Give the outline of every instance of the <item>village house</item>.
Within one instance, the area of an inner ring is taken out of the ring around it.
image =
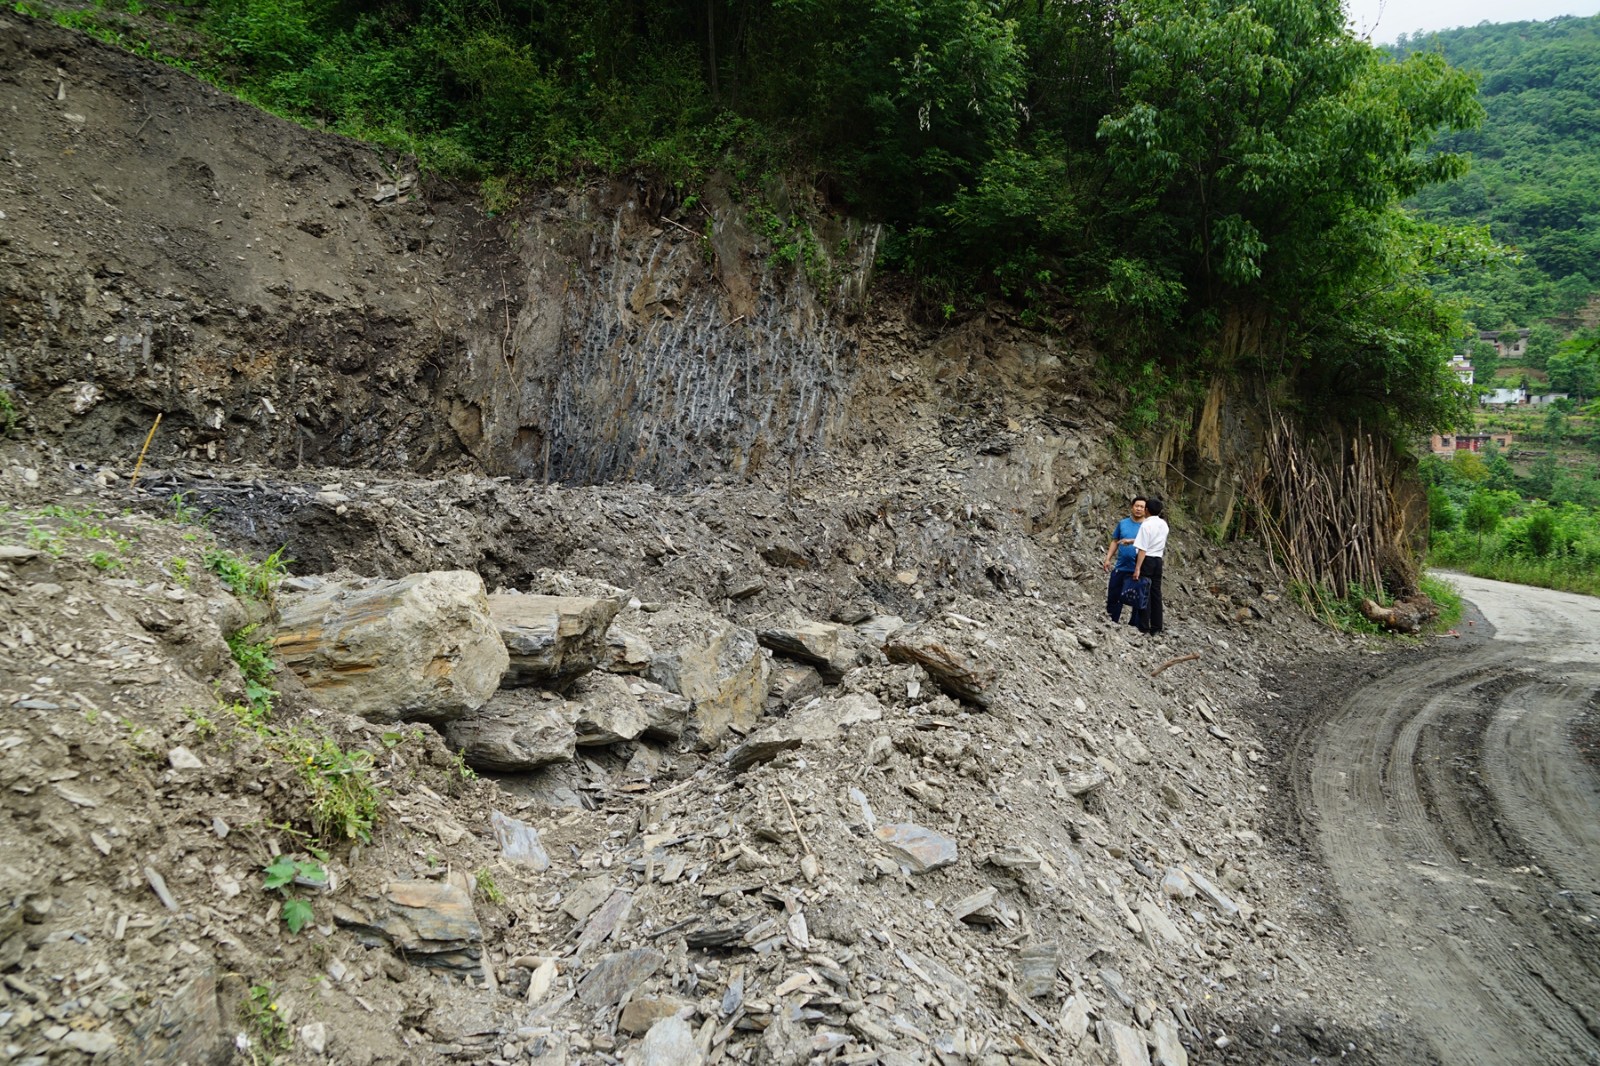
[[[1509,432],[1494,432],[1479,434],[1466,433],[1444,434],[1436,434],[1431,437],[1430,450],[1436,457],[1449,458],[1459,451],[1481,452],[1486,444],[1492,442],[1502,450],[1510,447],[1513,441],[1513,435]]]
[[[1492,344],[1495,348],[1499,359],[1504,362],[1519,363],[1526,352],[1528,340],[1531,331],[1528,327],[1519,329],[1498,331],[1483,331],[1478,334],[1479,340]]]

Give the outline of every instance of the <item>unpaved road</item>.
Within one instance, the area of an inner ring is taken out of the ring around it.
[[[1331,703],[1296,751],[1301,811],[1329,869],[1355,940],[1390,993],[1445,1064],[1598,1063],[1600,1050],[1600,783],[1571,740],[1574,721],[1595,709],[1600,686],[1600,599],[1451,575],[1493,629],[1493,637],[1382,665],[1366,682],[1329,695]]]

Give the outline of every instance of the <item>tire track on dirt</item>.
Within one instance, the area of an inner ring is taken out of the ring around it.
[[[1336,696],[1296,749],[1301,809],[1333,878],[1350,928],[1444,1062],[1484,1064],[1600,1062],[1600,984],[1595,871],[1600,860],[1600,791],[1570,742],[1567,726],[1600,690],[1600,602],[1465,578],[1463,588],[1496,627],[1497,639],[1466,652],[1396,660],[1359,687]]]

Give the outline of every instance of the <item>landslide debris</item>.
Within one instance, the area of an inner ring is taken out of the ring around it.
[[[464,477],[396,483],[345,471],[337,489],[264,470],[171,467],[132,489],[120,474],[13,448],[3,476],[12,507],[0,519],[0,773],[4,789],[0,1035],[18,1061],[807,1061],[872,1062],[1258,1061],[1335,1043],[1358,1059],[1392,1038],[1305,923],[1321,914],[1292,856],[1267,841],[1266,751],[1238,709],[1263,698],[1257,677],[1286,647],[1342,644],[1281,605],[1282,590],[1237,550],[1185,544],[1173,568],[1171,632],[1156,642],[1102,618],[1095,539],[1036,538],[974,522],[946,532],[969,552],[1030,561],[1033,587],[1003,593],[986,577],[894,580],[907,569],[937,573],[939,538],[921,556],[902,547],[904,484],[838,508],[820,483],[667,497],[639,486],[576,490]],[[523,565],[484,582],[490,595],[550,605],[550,638],[584,650],[594,668],[572,679],[572,657],[550,646],[545,674],[500,666],[504,686],[442,727],[341,713],[281,665],[272,710],[258,715],[227,639],[307,631],[294,603],[369,595],[420,566],[487,571],[489,556]],[[221,532],[276,510],[347,569],[288,577],[266,602],[232,592],[207,559],[262,560],[265,550]],[[538,749],[537,769],[475,777],[457,749],[480,713],[502,748]],[[322,786],[358,779],[376,800],[369,825],[318,814]],[[894,661],[886,651],[902,633],[945,649],[938,662]],[[263,871],[285,856],[327,873],[272,889]],[[805,570],[763,555],[778,534],[807,546]],[[290,897],[311,908],[298,934],[283,921]],[[972,684],[953,696],[939,676],[951,661]],[[454,529],[443,546],[429,535],[431,513]]]
[[[1082,349],[988,314],[935,337],[889,300],[834,314],[757,259],[732,223],[715,228],[711,256],[631,183],[549,192],[515,228],[491,221],[461,189],[410,179],[404,161],[264,116],[198,83],[36,20],[0,16],[0,355],[9,416],[0,446],[0,1055],[11,1062],[672,1062],[1008,1063],[1358,1060],[1413,1047],[1345,952],[1307,857],[1272,834],[1271,753],[1243,711],[1270,698],[1263,673],[1286,654],[1351,647],[1304,620],[1253,546],[1217,547],[1175,517],[1168,634],[1153,642],[1101,619],[1103,530],[1146,482],[1112,445],[1119,430]],[[423,614],[443,602],[426,644],[376,643],[380,623]],[[136,484],[133,465],[156,412],[165,417]],[[552,482],[638,476],[664,479],[586,487]]]

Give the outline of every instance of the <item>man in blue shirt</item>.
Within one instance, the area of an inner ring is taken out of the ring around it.
[[[1113,622],[1120,622],[1123,607],[1121,596],[1125,583],[1132,577],[1137,559],[1137,553],[1133,546],[1146,512],[1146,498],[1136,497],[1131,501],[1130,516],[1120,520],[1115,527],[1103,561],[1103,570],[1109,573],[1107,604],[1107,612]]]

